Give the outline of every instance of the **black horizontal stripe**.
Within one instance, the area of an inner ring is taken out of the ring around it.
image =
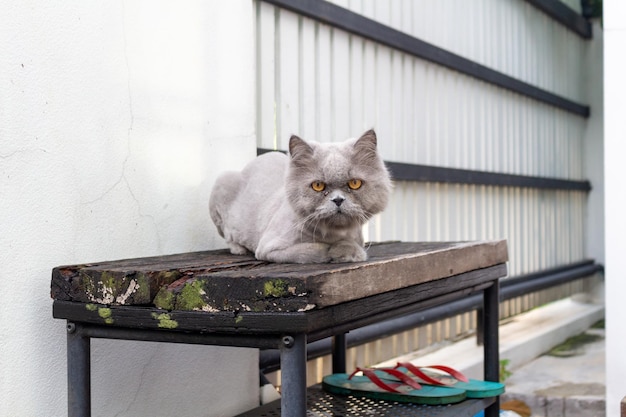
[[[348,348],[360,345],[422,326],[479,308],[482,304],[482,294],[477,294],[436,307],[431,307],[415,313],[353,330],[346,335]],[[530,274],[506,278],[500,281],[501,290],[500,295],[501,301],[528,294],[580,279],[593,277],[596,273],[604,273],[604,266],[596,263],[592,260],[587,260],[543,270]],[[270,349],[261,351],[260,358],[260,369],[265,373],[274,371],[280,368],[279,351]],[[316,341],[309,344],[307,350],[309,360],[332,353],[331,338]]]
[[[592,32],[591,23],[582,16],[562,2],[558,0],[525,0],[529,3],[549,16],[553,19],[581,37],[585,39],[592,39]]]
[[[432,182],[511,187],[580,191],[591,191],[590,181],[581,181],[544,177],[518,175],[501,173],[422,165],[391,162],[385,162],[395,180],[405,181]]]
[[[346,9],[323,0],[261,0],[320,22],[332,26],[422,59],[435,63],[483,81],[564,110],[587,118],[591,112],[589,106],[580,104],[507,75],[428,43]]]
[[[546,177],[530,176],[471,170],[425,165],[390,162],[385,162],[394,180],[401,181],[448,183],[505,187],[512,187],[559,190],[576,191],[582,191],[587,192],[591,190],[591,182],[584,180],[570,180]],[[273,151],[269,149],[257,148],[257,155]]]

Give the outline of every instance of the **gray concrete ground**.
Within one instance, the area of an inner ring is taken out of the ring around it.
[[[569,344],[560,349],[542,356],[512,371],[512,375],[506,380],[507,392],[501,400],[517,399],[524,402],[531,408],[533,417],[605,417],[605,374],[604,329],[590,329],[573,339],[574,344]]]

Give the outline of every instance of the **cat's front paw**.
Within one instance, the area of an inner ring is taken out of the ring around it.
[[[327,263],[332,261],[329,255],[329,245],[325,243],[300,243],[294,244],[287,247],[278,247],[274,248],[261,245],[257,248],[255,255],[257,259],[262,260],[279,263]]]
[[[341,241],[331,246],[328,252],[332,263],[355,262],[359,262],[367,260],[367,255],[364,249],[359,245],[354,242],[345,241]]]
[[[234,242],[227,242],[228,245],[231,253],[237,255],[245,255],[250,253],[247,248],[244,247]]]

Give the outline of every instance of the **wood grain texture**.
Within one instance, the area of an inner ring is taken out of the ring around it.
[[[309,341],[317,340],[339,332],[346,332],[359,327],[445,303],[481,291],[497,282],[499,278],[506,275],[506,264],[500,264],[490,267],[476,270],[449,277],[374,295],[324,308],[305,311],[265,311],[261,312],[231,311],[212,312],[175,310],[169,311],[147,306],[110,306],[98,304],[67,301],[55,301],[53,307],[53,317],[84,323],[139,329],[187,331],[205,333],[219,332],[223,333],[264,334],[307,333]]]
[[[477,242],[395,242],[371,245],[368,249],[369,260],[365,262],[342,264],[273,264],[257,260],[250,256],[236,256],[222,250],[59,267],[53,269],[51,293],[53,299],[103,305],[154,305],[165,310],[220,312],[306,311],[323,308],[448,277],[505,263],[508,259],[506,241],[481,241]]]

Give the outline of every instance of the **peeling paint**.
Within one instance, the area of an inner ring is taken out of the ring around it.
[[[80,273],[82,282],[84,286],[84,290],[90,302],[97,304],[111,305],[114,301],[114,289],[112,285],[115,282],[111,278],[110,274],[103,273],[101,279],[97,284],[93,282],[91,277],[81,271]]]
[[[127,288],[124,294],[117,296],[115,302],[122,305],[125,304],[129,297],[133,294],[138,291],[140,287],[136,281],[135,279],[131,279]]]

